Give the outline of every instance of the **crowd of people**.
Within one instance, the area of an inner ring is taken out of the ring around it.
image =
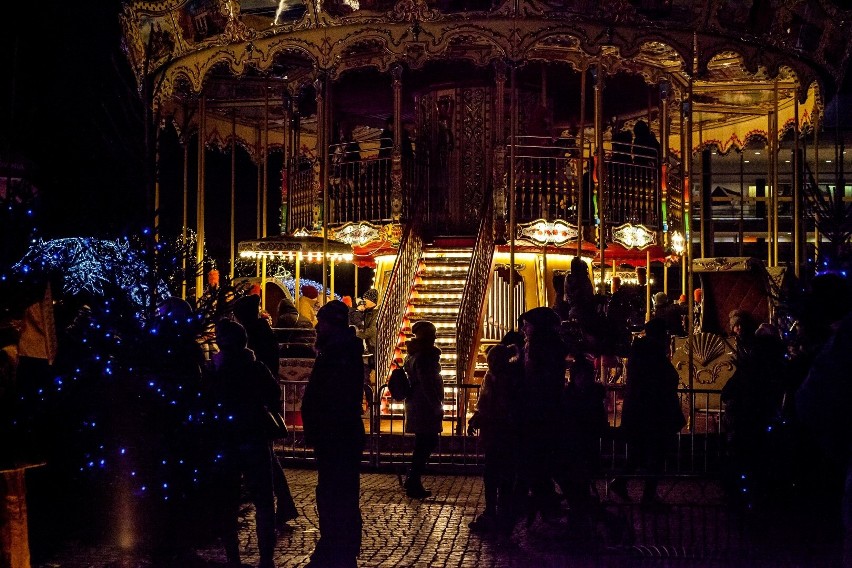
[[[641,328],[631,330],[620,424],[616,429],[609,423],[606,392],[597,367],[608,341],[600,338],[608,327],[584,263],[575,258],[556,307],[536,307],[520,315],[517,331],[511,331],[487,353],[488,369],[467,434],[481,436],[485,453],[483,512],[468,525],[474,533],[510,534],[518,522],[554,518],[567,513],[583,534],[608,517],[594,482],[601,474],[598,448],[602,436],[614,436],[627,444],[624,467],[607,485],[610,495],[625,503],[633,500],[629,483],[641,481],[640,508],[665,512],[669,506],[656,492],[666,459],[687,422],[678,392],[679,376],[670,359],[670,338],[688,330],[683,296],[675,304],[663,293],[654,296],[654,313]],[[810,456],[818,443],[841,488],[845,482],[844,521],[848,531],[852,524],[849,419],[842,402],[850,400],[847,376],[851,303],[846,281],[832,277],[817,277],[798,323],[797,341],[788,344],[776,326],[756,323],[747,311],[730,312],[729,334],[736,342],[736,370],[721,392],[727,460],[725,481],[732,495],[752,506],[771,501],[785,479],[786,489],[815,478],[815,473],[793,463],[796,456]],[[316,455],[318,474],[316,497],[321,536],[308,566],[357,566],[362,524],[359,506],[359,471],[365,436],[362,414],[366,354],[374,350],[377,292],[371,288],[357,304],[332,299],[316,310],[316,297],[303,293],[316,321],[316,360],[301,404],[305,439]],[[275,530],[297,515],[283,474],[260,424],[266,410],[280,406],[280,389],[268,370],[277,365],[272,331],[259,309],[259,298],[251,293],[232,302],[233,320],[224,317],[215,328],[220,351],[213,358],[215,392],[239,424],[225,436],[231,483],[231,514],[225,541],[229,561],[237,565],[235,507],[241,473],[257,509],[257,532],[262,566],[270,566]],[[423,472],[443,430],[443,385],[435,325],[422,319],[414,325],[403,365],[412,387],[405,401],[406,432],[414,435],[414,449],[403,489],[410,499],[427,499],[433,493],[422,485]],[[799,428],[780,442],[772,428],[792,422]],[[775,455],[781,442],[789,465],[781,476]],[[829,470],[820,470],[819,479],[830,479]],[[825,297],[842,298],[826,307]]]
[[[316,339],[311,355],[316,357],[301,403],[305,443],[315,451],[318,475],[316,499],[321,535],[308,566],[325,567],[355,566],[361,540],[361,520],[359,504],[359,469],[365,438],[362,411],[366,382],[375,346],[378,291],[370,287],[354,305],[350,296],[321,303],[318,288],[305,284],[295,304],[286,293],[278,305],[276,327],[315,329]],[[270,323],[270,315],[261,310],[260,286],[249,286],[240,296],[233,287],[220,287],[216,271],[208,276],[208,289],[200,302],[212,316],[213,330],[204,337],[213,402],[230,417],[220,432],[226,493],[222,533],[229,565],[241,566],[237,535],[241,478],[256,509],[256,529],[261,568],[272,568],[275,533],[293,529],[287,522],[299,517],[283,470],[274,453],[266,425],[269,413],[281,410],[281,390],[278,383],[279,345]],[[441,416],[440,405],[436,426],[423,435],[416,419],[409,420],[410,431],[417,433],[419,451],[409,479],[410,496],[427,497],[416,472],[419,463],[421,471],[437,442]],[[410,372],[426,379],[428,365],[423,354]],[[435,350],[433,325],[430,345],[424,334],[423,347]],[[411,362],[413,366],[416,348],[411,350]],[[437,355],[430,352],[437,366]]]
[[[694,313],[688,315],[685,295],[672,302],[665,293],[656,293],[650,319],[644,312],[646,293],[640,286],[617,286],[608,297],[595,292],[585,261],[573,259],[570,273],[555,285],[558,295],[553,307],[536,307],[522,314],[516,327],[487,351],[488,368],[467,433],[480,436],[484,453],[484,509],[468,526],[475,534],[507,536],[521,523],[567,515],[574,537],[593,539],[597,527],[619,528],[608,502],[635,502],[643,509],[664,514],[670,506],[657,492],[660,477],[687,421],[678,391],[679,377],[670,360],[671,336],[683,336],[701,323],[702,292],[696,289]],[[790,300],[798,320],[791,330],[756,321],[747,310],[730,312],[726,341],[735,348],[735,372],[720,391],[724,486],[734,502],[751,511],[795,502],[814,513],[815,526],[826,526],[825,519],[842,518],[848,549],[852,544],[852,447],[848,409],[852,296],[845,278],[830,274],[814,278],[805,297]],[[256,539],[262,567],[272,568],[276,534],[292,530],[290,522],[299,516],[267,428],[269,413],[281,411],[281,390],[278,383],[279,345],[268,315],[261,309],[260,286],[221,287],[214,272],[199,304],[212,323],[190,354],[170,345],[169,372],[190,374],[221,417],[212,432],[218,456],[215,508],[229,565],[242,565],[237,538],[241,496],[254,502]],[[346,297],[321,304],[318,288],[305,284],[295,303],[286,296],[278,306],[275,327],[306,329],[317,338],[307,349],[315,362],[301,403],[305,444],[313,449],[318,473],[316,498],[321,534],[309,566],[355,566],[361,545],[360,469],[365,440],[363,403],[376,340],[379,293],[371,287],[355,302]],[[430,499],[434,494],[424,483],[426,469],[442,433],[444,388],[435,325],[425,320],[414,323],[403,365],[412,388],[405,400],[405,430],[415,441],[402,491],[409,499]],[[600,439],[626,446],[626,459],[613,471],[601,469]],[[66,343],[84,340],[81,330],[92,328],[90,314],[83,309],[67,331]],[[620,419],[611,423],[609,382],[623,382]],[[180,299],[161,305],[164,324],[176,310],[183,322],[193,310]],[[627,359],[624,377],[607,372],[610,357]],[[165,541],[171,529],[191,522],[180,518],[161,530]],[[180,352],[186,354],[186,370],[174,370]],[[597,492],[606,478],[607,500]]]
[[[510,532],[522,518],[532,523],[539,515],[546,520],[563,514],[561,501],[565,500],[577,526],[590,530],[594,522],[605,517],[593,479],[602,473],[599,467],[599,441],[610,429],[604,384],[597,380],[595,362],[600,354],[590,350],[601,342],[582,339],[593,328],[596,316],[592,284],[580,261],[574,264],[564,286],[565,322],[553,308],[537,307],[520,315],[519,332],[510,332],[488,352],[488,373],[484,379],[476,411],[469,422],[469,432],[481,434],[485,451],[485,511],[469,525],[474,532]],[[612,492],[628,502],[627,476],[641,469],[647,475],[640,504],[648,509],[665,507],[655,488],[667,451],[685,424],[678,395],[678,374],[668,358],[666,322],[654,317],[644,327],[644,335],[631,343],[621,430],[630,450],[624,477],[617,477],[610,485]]]
[[[610,295],[608,306],[594,293],[586,272],[578,260],[564,282],[554,308],[536,308],[520,315],[520,334],[512,331],[488,352],[488,372],[482,384],[477,410],[470,421],[470,433],[480,433],[485,451],[485,509],[469,526],[475,532],[510,531],[517,521],[566,513],[560,501],[567,500],[569,514],[584,527],[607,517],[592,480],[606,473],[600,470],[599,442],[604,435],[627,444],[626,463],[606,485],[611,499],[634,501],[630,486],[634,477],[641,486],[640,508],[665,512],[670,506],[656,493],[659,477],[687,420],[679,393],[679,375],[671,361],[671,337],[686,335],[690,316],[700,323],[701,289],[696,289],[696,311],[688,315],[685,295],[673,303],[663,292],[655,295],[653,313],[640,330],[633,325],[627,359],[622,411],[617,427],[608,421],[604,381],[597,367],[611,346],[606,309],[619,299]],[[841,499],[847,549],[850,541],[852,472],[849,415],[844,409],[850,400],[848,376],[852,295],[844,278],[830,274],[814,278],[810,290],[793,309],[798,318],[793,329],[783,331],[776,325],[755,322],[748,311],[731,311],[727,339],[736,347],[734,373],[721,391],[723,446],[723,482],[733,502],[750,510],[796,504],[821,519],[841,517]]]

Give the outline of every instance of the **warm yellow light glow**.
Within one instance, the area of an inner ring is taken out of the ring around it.
[[[682,255],[685,249],[685,241],[684,237],[682,233],[678,231],[673,231],[671,234],[671,246],[673,251],[678,255]]]

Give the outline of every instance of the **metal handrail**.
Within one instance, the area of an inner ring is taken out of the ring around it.
[[[493,260],[494,244],[493,223],[493,202],[490,191],[485,197],[486,204],[485,212],[482,218],[467,273],[467,280],[460,303],[456,324],[457,335],[456,352],[457,356],[456,367],[456,384],[462,384],[468,381],[476,360],[475,350],[478,344],[483,314],[483,305],[486,297]],[[460,416],[464,410],[459,399],[457,406]],[[461,431],[462,425],[459,420],[458,431]]]
[[[421,199],[415,199],[411,219],[401,239],[396,259],[381,301],[377,318],[376,363],[376,383],[380,384],[388,378],[392,367],[398,336],[405,314],[405,310],[416,274],[422,251],[420,208]]]

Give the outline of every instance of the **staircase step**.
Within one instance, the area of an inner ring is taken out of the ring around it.
[[[457,335],[456,322],[467,279],[471,254],[470,248],[448,248],[426,247],[422,253],[417,279],[401,333],[406,338],[411,338],[411,327],[418,321],[428,320],[437,327],[436,345],[441,351],[441,373],[445,386],[445,405],[455,406],[454,386],[456,381],[457,345]],[[456,240],[455,247],[470,245],[466,240]],[[402,354],[404,358],[405,350],[403,341]]]
[[[432,294],[461,295],[465,288],[463,284],[455,285],[444,284],[437,286],[433,285],[427,281],[415,285],[414,289],[418,298],[423,294]]]

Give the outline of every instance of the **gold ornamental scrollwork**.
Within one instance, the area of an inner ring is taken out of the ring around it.
[[[397,22],[425,22],[439,20],[440,14],[430,8],[425,0],[401,0],[395,5],[393,10],[389,16],[390,21]]]

